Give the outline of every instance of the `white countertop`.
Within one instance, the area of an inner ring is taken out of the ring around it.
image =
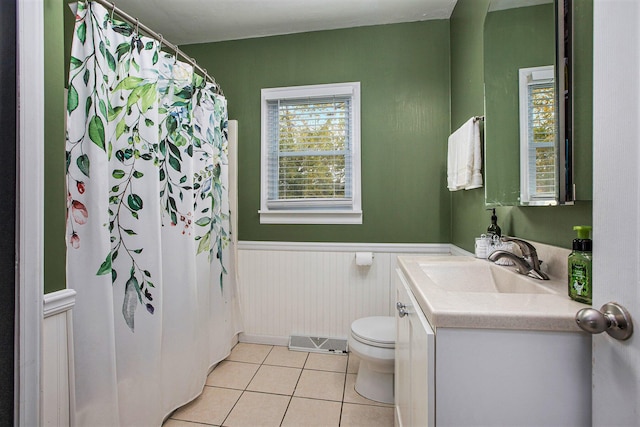
[[[466,256],[444,255],[424,255],[420,256],[398,256],[398,265],[404,274],[419,305],[433,328],[473,328],[527,330],[582,332],[575,322],[574,317],[577,311],[589,306],[573,301],[568,297],[566,279],[555,277],[547,281],[541,281],[520,275],[519,280],[531,280],[538,286],[544,287],[548,293],[509,293],[462,291],[448,291],[443,286],[439,286],[426,274],[421,265],[429,263],[490,263],[490,261]],[[513,267],[497,267],[513,270]]]

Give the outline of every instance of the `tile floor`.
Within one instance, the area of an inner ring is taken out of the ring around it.
[[[393,407],[368,400],[357,394],[354,387],[358,364],[357,357],[353,356],[290,351],[285,347],[240,343],[233,348],[230,356],[219,364],[209,375],[203,394],[192,402],[175,411],[165,423],[163,427],[234,426],[246,426],[250,427],[267,426],[305,427],[310,426],[356,426],[371,427],[380,426],[393,427]]]

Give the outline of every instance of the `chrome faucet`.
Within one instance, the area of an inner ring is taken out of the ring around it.
[[[540,270],[540,264],[535,247],[526,241],[515,238],[504,236],[501,240],[505,242],[513,242],[519,247],[524,257],[520,257],[508,251],[502,250],[495,250],[488,258],[489,260],[494,262],[502,258],[508,258],[514,261],[518,267],[517,270],[520,274],[526,275],[541,280],[549,280],[549,276]]]

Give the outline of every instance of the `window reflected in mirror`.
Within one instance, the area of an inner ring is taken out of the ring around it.
[[[554,65],[529,68],[520,68],[519,73],[520,159],[521,163],[520,190],[521,203],[532,205],[557,205],[558,184],[557,139],[557,120],[555,78]]]

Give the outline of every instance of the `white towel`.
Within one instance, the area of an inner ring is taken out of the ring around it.
[[[482,177],[481,173],[482,163],[479,124],[475,118],[471,118],[449,137],[448,142],[447,171],[448,170],[447,178],[448,190],[455,191],[463,189],[472,189],[482,187]]]

